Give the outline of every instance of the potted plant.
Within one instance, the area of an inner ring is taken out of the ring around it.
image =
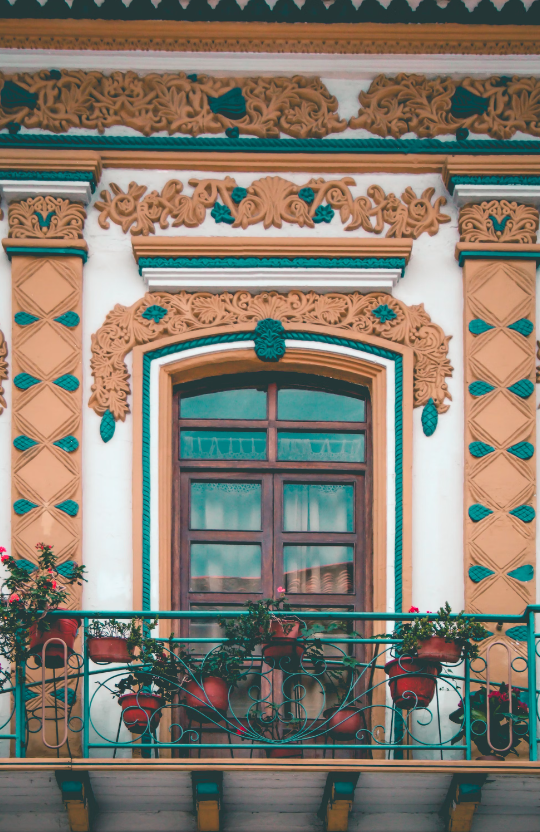
[[[401,709],[410,710],[414,708],[425,708],[430,704],[435,694],[436,686],[436,679],[441,670],[441,664],[401,654],[387,663],[385,667],[385,671],[389,677],[389,687],[392,698],[396,706]]]
[[[471,642],[477,642],[487,638],[487,632],[485,627],[474,619],[466,618],[463,611],[453,618],[450,605],[446,602],[437,612],[438,618],[434,620],[424,617],[402,625],[394,631],[394,637],[402,638],[401,653],[410,656],[416,656],[421,659],[430,661],[454,664],[460,661],[464,654],[472,658],[478,656],[478,645]],[[418,608],[412,606],[409,612],[419,613]]]
[[[234,620],[223,619],[219,622],[231,644],[235,644],[245,649],[246,653],[251,653],[255,647],[262,644],[263,661],[272,666],[278,666],[283,659],[296,662],[302,655],[304,647],[300,640],[304,623],[298,618],[281,618],[274,614],[279,611],[290,612],[292,608],[283,594],[277,599],[265,599],[254,602],[250,600],[245,604],[249,613]],[[278,592],[284,592],[283,587],[278,587]]]
[[[498,690],[492,690],[488,695],[485,687],[475,690],[469,697],[471,720],[471,731],[473,740],[481,754],[479,760],[495,759],[502,760],[511,753],[517,755],[516,747],[524,740],[529,743],[529,709],[521,700],[521,690],[513,686],[510,693],[508,686],[503,683]],[[452,738],[452,744],[456,744],[465,737],[464,721],[465,715],[464,703],[461,701],[458,709],[449,715],[451,721],[462,726],[458,734]],[[489,708],[489,732],[487,721],[488,706]]]
[[[213,721],[226,715],[229,705],[229,692],[236,684],[244,672],[244,664],[249,655],[238,645],[223,644],[200,659],[188,653],[180,653],[180,659],[186,670],[181,686],[185,693],[184,704],[190,711],[190,715],[199,721]]]
[[[342,657],[338,666],[334,664],[329,665],[325,662],[320,645],[315,643],[309,647],[306,654],[313,662],[315,667],[320,667],[324,664],[325,685],[326,693],[332,695],[337,699],[336,704],[325,709],[323,715],[328,722],[326,729],[331,737],[339,740],[354,739],[359,731],[366,726],[362,711],[355,704],[354,688],[356,683],[353,671],[361,664],[352,656],[346,655]],[[335,629],[336,625],[332,623],[325,631]],[[352,634],[358,636],[358,632]]]
[[[134,648],[139,645],[140,631],[141,627],[133,619],[129,624],[113,619],[104,620],[94,619],[88,628],[87,645],[88,654],[91,660],[97,664],[122,663],[131,663],[134,658]]]
[[[115,687],[114,693],[121,707],[124,724],[133,733],[139,734],[155,731],[160,721],[164,704],[172,702],[179,691],[178,672],[179,668],[178,659],[174,652],[173,643],[169,642],[168,649],[164,649],[163,643],[149,637],[142,637],[139,642],[138,664],[134,666],[132,672],[119,680]]]
[[[41,667],[43,648],[47,645],[45,651],[45,667],[50,668],[60,668],[64,666],[66,649],[68,656],[73,654],[76,635],[81,622],[77,616],[53,617],[47,614],[53,611],[65,609],[60,605],[65,603],[68,597],[67,585],[80,584],[86,567],[74,565],[69,577],[58,574],[57,559],[52,546],[40,542],[36,546],[38,561],[36,568],[31,571],[20,565],[16,559],[8,555],[4,548],[0,546],[1,562],[9,573],[2,586],[6,592],[0,607],[2,626],[2,653],[17,662],[27,659],[29,655],[34,656],[37,664]],[[56,640],[47,644],[52,639]]]

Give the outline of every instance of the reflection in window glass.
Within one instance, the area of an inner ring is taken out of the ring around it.
[[[354,489],[353,485],[327,484],[315,484],[289,483],[284,485],[283,496],[284,530],[291,532],[301,531],[320,532],[353,532]]]
[[[278,419],[296,421],[344,421],[361,422],[365,421],[365,404],[364,400],[348,396],[313,390],[291,389],[278,389]]]
[[[267,411],[265,391],[254,389],[236,389],[202,394],[193,396],[182,397],[180,404],[180,418],[199,419],[266,419]]]
[[[316,545],[284,545],[284,558],[285,588],[287,593],[314,593],[329,594],[334,593],[344,594],[353,592],[353,546]]]
[[[182,430],[180,436],[180,457],[186,459],[266,459],[266,431],[193,430]]]
[[[259,544],[198,543],[192,542],[191,549],[190,590],[196,592],[261,592],[261,548]]]
[[[364,446],[365,442],[363,433],[352,434],[340,433],[302,433],[283,431],[278,431],[278,460],[314,461],[355,462],[363,462],[365,458]]]
[[[261,530],[261,483],[215,482],[191,482],[190,523],[192,529],[233,530]]]

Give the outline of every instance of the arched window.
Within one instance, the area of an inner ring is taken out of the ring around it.
[[[371,413],[368,389],[318,376],[263,372],[207,379],[179,386],[175,391],[173,442],[174,457],[172,586],[174,606],[179,609],[219,609],[242,606],[248,598],[276,597],[281,586],[295,607],[362,610],[371,608],[371,540],[370,529]]]

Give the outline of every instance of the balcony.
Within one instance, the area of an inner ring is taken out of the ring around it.
[[[305,611],[272,613],[274,637],[235,663],[235,680],[224,682],[213,658],[230,640],[216,624],[216,616],[233,625],[248,613],[239,611],[111,612],[65,611],[49,613],[51,628],[30,657],[8,673],[0,699],[2,771],[0,798],[6,830],[29,830],[38,812],[40,831],[57,828],[107,830],[246,829],[356,829],[368,832],[387,830],[504,829],[510,812],[514,832],[539,830],[540,768],[537,763],[537,714],[536,661],[538,646],[535,617],[540,607],[529,607],[522,616],[482,616],[491,634],[479,658],[457,657],[454,661],[412,660],[400,653],[402,638],[385,635],[416,615]],[[190,636],[154,637],[155,660],[151,667],[138,647],[129,655],[124,644],[107,642],[111,618],[140,627],[141,639],[149,638],[157,615],[159,632],[184,632],[180,622],[191,621]],[[72,651],[68,625],[57,638],[58,620],[67,618],[82,623]]]

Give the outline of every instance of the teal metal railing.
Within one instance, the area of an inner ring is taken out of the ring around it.
[[[318,621],[340,621],[342,631],[335,635],[301,637],[274,655],[264,645],[244,659],[237,684],[220,686],[221,701],[216,700],[201,672],[226,638],[213,635],[159,639],[165,661],[175,669],[166,700],[153,698],[161,678],[145,676],[130,700],[118,699],[116,686],[122,678],[148,670],[136,660],[128,663],[97,665],[90,660],[87,635],[92,621],[136,619],[149,625],[156,617],[171,624],[186,619],[198,625],[247,615],[242,611],[58,611],[47,614],[52,618],[78,617],[83,623],[79,651],[70,654],[65,667],[47,669],[35,655],[15,669],[0,695],[4,717],[0,724],[0,740],[10,740],[15,757],[36,756],[41,741],[59,753],[72,753],[76,734],[80,736],[83,757],[114,756],[139,748],[144,756],[156,758],[166,750],[176,756],[202,756],[218,749],[231,757],[298,756],[370,757],[376,749],[393,758],[413,757],[416,752],[430,752],[435,757],[472,759],[483,751],[511,758],[529,746],[529,760],[537,760],[538,695],[536,673],[540,635],[535,628],[540,606],[529,606],[522,616],[473,616],[492,629],[486,643],[480,645],[482,658],[464,659],[452,665],[414,664],[399,655],[400,638],[374,637],[423,614],[294,611],[274,613],[276,619],[300,621],[300,634]],[[478,701],[488,702],[482,717]],[[319,645],[318,660],[309,647]],[[350,633],[362,629],[371,633],[367,636]],[[186,649],[192,651],[191,661],[185,659]]]

